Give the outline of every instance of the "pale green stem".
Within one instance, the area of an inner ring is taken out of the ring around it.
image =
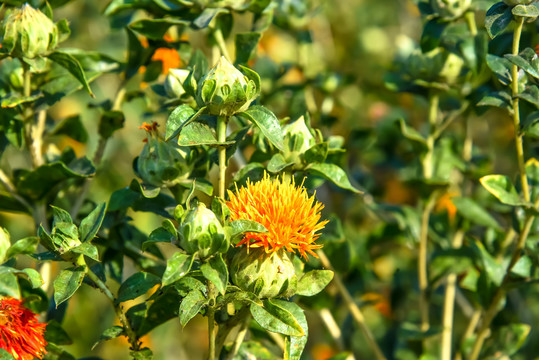
[[[215,318],[215,299],[217,295],[215,285],[209,280],[207,281],[208,293],[208,297],[210,301],[207,312],[208,320],[209,349],[208,360],[215,360],[216,356],[215,351],[216,345]]]
[[[225,198],[225,192],[226,170],[226,146],[218,146],[219,166],[219,197],[223,199]],[[219,116],[217,120],[217,130],[218,142],[222,143],[226,142],[226,132],[227,128],[228,118],[223,116]]]
[[[535,218],[536,217],[530,214],[526,218],[522,231],[520,233],[517,245],[514,251],[510,262],[506,270],[506,273],[501,284],[497,289],[493,298],[493,299],[482,320],[481,326],[477,332],[477,336],[473,346],[469,360],[474,360],[478,359],[482,346],[490,331],[490,325],[495,316],[498,312],[500,303],[506,293],[505,287],[504,287],[509,279],[511,271],[520,258],[525,245],[526,240]],[[539,206],[539,196],[534,206]]]
[[[116,314],[120,321],[125,332],[125,334],[131,346],[131,350],[136,351],[140,350],[140,343],[137,336],[135,332],[132,328],[120,304],[115,301],[116,300],[114,296],[106,284],[95,274],[88,268],[86,275],[92,280],[103,293],[111,302],[114,308]],[[84,259],[78,263],[81,265],[86,266]]]
[[[322,250],[318,250],[317,253],[323,267],[332,270],[334,274],[333,282],[344,300],[345,304],[364,336],[369,346],[374,353],[376,360],[384,360],[386,359],[382,351],[378,345],[372,333],[366,324],[365,319],[361,311],[353,299],[351,295],[342,281],[339,275],[335,270],[326,255]]]
[[[232,62],[227,49],[225,40],[224,39],[222,32],[220,28],[216,27],[213,31],[213,35],[222,56],[223,56],[228,60],[226,61]]]
[[[512,66],[512,81],[511,85],[512,91],[513,116],[514,128],[515,143],[521,183],[524,198],[528,203],[530,200],[529,188],[525,168],[525,161],[524,156],[522,134],[520,130],[519,97],[518,99],[518,66],[514,64]],[[519,44],[524,21],[524,17],[518,17],[516,21],[516,26],[514,30],[513,37],[512,55],[516,56],[519,52]]]

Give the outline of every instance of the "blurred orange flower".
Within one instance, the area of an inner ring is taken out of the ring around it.
[[[44,338],[46,324],[38,322],[34,313],[30,310],[22,306],[22,301],[9,297],[0,300],[0,347],[8,352],[17,360],[31,360],[35,358],[42,359],[46,352],[45,347],[47,343]]]
[[[310,197],[303,186],[296,187],[293,180],[283,179],[271,179],[266,173],[261,181],[254,183],[248,181],[247,186],[233,192],[228,190],[230,200],[226,203],[231,212],[232,220],[244,219],[256,221],[265,226],[268,231],[267,233],[247,233],[237,246],[246,244],[248,248],[264,247],[266,253],[271,253],[284,248],[288,251],[293,253],[297,251],[307,260],[307,253],[317,257],[313,250],[323,247],[315,243],[319,236],[318,232],[322,229],[328,221],[320,221],[320,212],[324,206],[315,200],[314,195]]]

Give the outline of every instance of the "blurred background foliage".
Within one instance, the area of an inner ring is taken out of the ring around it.
[[[416,257],[419,216],[416,209],[422,193],[421,185],[410,180],[410,170],[416,166],[418,154],[415,144],[401,135],[398,118],[417,129],[425,125],[428,105],[424,97],[388,89],[384,80],[398,58],[419,47],[424,21],[414,0],[282,0],[277,2],[272,24],[263,34],[250,65],[262,78],[262,102],[280,118],[296,119],[308,111],[313,128],[319,128],[325,136],[343,136],[345,152],[334,156],[335,162],[346,169],[352,184],[365,190],[365,196],[357,196],[327,183],[317,190],[317,199],[325,204],[324,214],[335,220],[328,225],[327,236],[321,238],[325,250],[361,307],[374,334],[388,354],[399,348],[417,349],[420,345],[416,330],[402,324],[418,318]],[[192,50],[201,50],[213,64],[217,59],[208,29],[186,28],[178,39],[172,30],[169,39],[151,41],[158,49],[145,67],[129,80],[124,104],[125,126],[114,134],[106,149],[98,175],[91,183],[89,197],[96,203],[109,200],[111,193],[128,185],[134,177],[132,162],[142,149],[145,133],[137,128],[144,122],[157,121],[163,129],[169,112],[164,104],[163,83],[168,69],[186,67]],[[54,10],[54,20],[69,19],[71,35],[61,46],[97,51],[119,60],[125,58],[128,40],[124,25],[147,16],[144,10],[121,11],[110,17],[104,16],[110,1],[98,0],[72,0]],[[372,356],[361,334],[355,327],[345,307],[339,307],[330,291],[302,301],[306,305],[310,331],[305,358],[315,360],[327,359],[344,349],[351,349],[363,360]],[[76,356],[96,355],[106,359],[127,358],[128,352],[124,337],[104,342],[89,350],[115,317],[106,297],[83,286],[70,302],[63,326],[76,342],[65,347]],[[515,174],[517,170],[514,153],[512,124],[499,109],[478,112],[470,116],[478,169],[475,178],[491,173]],[[77,140],[59,135],[53,141],[59,152],[70,146],[78,156],[94,152],[97,146],[97,131],[100,108],[90,106],[113,98],[121,80],[114,74],[106,74],[92,83],[95,99],[90,100],[86,92],[78,91],[56,103],[49,111],[52,118],[65,119],[79,114],[87,132]],[[153,350],[156,359],[201,358],[207,345],[207,327],[200,317],[182,330],[177,320],[167,322],[142,339]],[[510,294],[506,311],[500,317],[502,322],[519,321],[533,324],[539,318],[538,289],[534,284],[522,292]],[[434,205],[433,220],[439,226],[439,243],[443,247],[444,233],[455,217],[456,209],[451,200],[452,193],[448,192]],[[29,216],[0,212],[0,224],[8,229],[13,239],[36,235]],[[131,222],[146,235],[161,225],[161,218],[149,212],[130,211]],[[342,331],[342,344],[335,343],[324,326],[317,310],[331,308]],[[533,327],[525,347],[514,359],[532,359],[539,351],[539,333]],[[232,34],[249,30],[253,15],[234,13]],[[490,44],[490,53],[503,54],[510,46],[510,34],[498,38]],[[462,141],[462,123],[456,121],[447,128],[447,139]],[[0,160],[15,168],[21,155],[11,146]],[[495,1],[478,1],[478,27],[483,28],[484,11]],[[461,334],[468,322],[463,311],[456,311],[455,328]],[[430,302],[439,309],[443,302],[443,289],[434,287]],[[479,186],[477,196],[490,206],[496,202]],[[537,32],[527,32],[524,40],[529,47],[537,43]],[[395,358],[412,360],[414,352],[397,352]],[[440,324],[441,313],[432,312],[433,323]],[[228,40],[225,46],[234,54],[234,41]],[[536,143],[528,148],[534,155],[539,151]],[[214,184],[218,174],[211,172]],[[397,208],[399,216],[390,215]],[[314,258],[309,265],[318,266]]]

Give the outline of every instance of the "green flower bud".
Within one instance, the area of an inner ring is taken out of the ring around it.
[[[58,30],[55,24],[44,14],[39,10],[34,9],[30,5],[26,4],[20,9],[15,9],[8,11],[0,29],[0,41],[2,45],[2,52],[7,53],[12,57],[23,58],[33,58],[45,55],[50,51],[54,49],[58,41]]]
[[[142,128],[148,131],[149,136],[145,145],[137,161],[137,172],[140,177],[145,183],[156,186],[169,186],[173,185],[182,178],[186,178],[189,174],[190,170],[186,160],[187,154],[176,145],[165,141],[157,132],[157,126],[145,124]]]
[[[308,127],[303,116],[302,116],[294,122],[283,127],[284,143],[285,149],[291,152],[303,153],[316,144],[315,138]]]
[[[254,78],[250,78],[239,71],[222,56],[219,61],[200,81],[197,87],[197,102],[199,106],[207,106],[208,110],[211,115],[224,116],[231,116],[239,112],[247,110],[250,104],[259,95],[259,87]],[[253,72],[249,72],[250,77],[258,76]]]
[[[62,255],[77,247],[82,244],[79,238],[78,230],[75,224],[65,222],[61,222],[56,224],[52,230],[51,235],[54,243],[59,254]]]
[[[459,17],[463,15],[470,7],[472,0],[431,0],[430,2],[433,9],[439,16],[447,20],[451,20]]]
[[[538,1],[536,0],[503,0],[503,2],[507,5],[511,6],[522,5],[528,5],[532,3]]]
[[[231,279],[232,283],[245,291],[249,291],[262,298],[290,297],[295,294],[297,287],[297,279],[294,266],[292,262],[284,251],[279,251],[270,253],[266,253],[263,249],[257,248],[248,250],[243,246],[234,255],[231,262],[230,271]]]
[[[189,70],[185,69],[170,69],[164,83],[164,87],[167,95],[172,98],[178,98],[182,96],[186,92],[183,86],[184,81],[186,80],[190,72]]]
[[[200,258],[204,259],[218,252],[227,252],[229,243],[225,235],[224,229],[214,213],[210,210],[202,203],[198,203],[197,207],[188,211],[180,227],[180,246],[189,254],[198,254]]]

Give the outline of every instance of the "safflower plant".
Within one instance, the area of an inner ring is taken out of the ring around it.
[[[423,23],[419,44],[396,33],[397,47],[377,53],[387,60],[383,87],[375,52],[385,43],[379,30],[368,29],[353,42],[354,55],[365,55],[365,65],[358,66],[355,56],[343,56],[352,12],[306,1],[212,1],[112,0],[103,8],[77,0],[7,0],[0,5],[0,359],[152,358],[263,359],[523,359],[535,352],[533,322],[539,314],[531,299],[536,295],[539,165],[535,140],[539,135],[539,62],[532,40],[539,7],[536,1],[415,0],[402,12],[373,10],[378,16]],[[511,120],[501,136],[504,150],[491,149],[481,136],[486,123],[497,117]],[[93,15],[87,24],[74,14],[83,9]],[[490,158],[493,151],[512,165],[501,166]],[[398,6],[383,2],[366,2],[365,8]],[[101,30],[89,37],[80,26]],[[58,21],[57,13],[74,17]]]

